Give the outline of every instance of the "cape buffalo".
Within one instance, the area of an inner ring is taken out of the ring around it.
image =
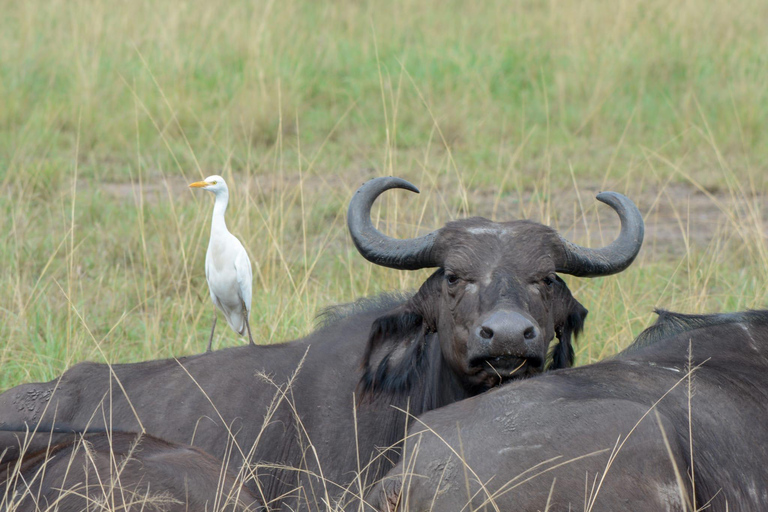
[[[590,249],[573,245],[547,226],[528,221],[494,222],[480,218],[460,220],[419,238],[404,240],[389,238],[373,227],[369,214],[376,197],[390,188],[418,189],[399,178],[377,178],[359,188],[349,205],[348,226],[354,243],[365,258],[377,264],[398,269],[438,268],[413,295],[403,298],[386,296],[330,311],[323,327],[303,339],[277,345],[236,347],[184,358],[120,365],[80,363],[52,382],[21,385],[0,395],[0,430],[23,429],[25,424],[45,430],[55,423],[76,430],[91,426],[146,432],[172,441],[192,444],[219,458],[230,457],[230,467],[248,464],[251,489],[258,491],[270,507],[292,509],[321,507],[349,493],[362,494],[366,482],[380,477],[397,459],[397,452],[384,450],[401,440],[407,420],[402,409],[417,414],[478,393],[506,380],[543,371],[552,339],[557,338],[549,366],[559,368],[572,364],[571,337],[580,331],[587,310],[575,300],[556,272],[585,277],[608,275],[625,269],[636,257],[643,239],[643,219],[631,200],[610,191],[597,197],[616,211],[623,227],[617,239],[604,248]],[[21,441],[6,433],[0,446],[14,450]]]
[[[110,434],[97,433],[70,435],[67,440],[34,454],[26,455],[23,461],[3,461],[0,465],[0,510],[18,512],[55,510],[61,512],[76,512],[88,510],[137,510],[175,512],[195,511],[252,512],[263,510],[258,499],[247,490],[231,472],[222,467],[222,462],[195,447],[173,444],[145,435],[115,432]]]
[[[666,312],[627,349],[612,359],[587,366],[557,371],[506,386],[426,414],[417,419],[399,464],[375,488],[367,500],[378,511],[407,510],[411,512],[475,510],[562,511],[745,511],[768,510],[768,310],[697,316]]]

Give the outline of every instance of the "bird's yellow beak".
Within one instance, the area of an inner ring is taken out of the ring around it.
[[[191,188],[203,188],[209,185],[207,182],[203,181],[199,181],[189,184],[190,189]]]

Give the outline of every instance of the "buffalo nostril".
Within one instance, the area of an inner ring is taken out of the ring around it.
[[[525,339],[529,340],[534,339],[537,335],[537,333],[535,327],[531,326],[529,326],[529,327],[525,329],[524,334]]]
[[[480,336],[484,339],[490,339],[492,338],[494,333],[493,330],[487,327],[484,326],[480,328],[480,333],[479,331]]]

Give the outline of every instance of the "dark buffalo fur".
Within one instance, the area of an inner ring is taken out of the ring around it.
[[[563,311],[566,315],[566,320],[562,327],[555,332],[559,342],[551,350],[549,369],[555,369],[567,368],[573,365],[574,355],[573,339],[579,336],[584,326],[585,315],[576,308],[571,310],[566,306],[567,311]],[[558,275],[557,280],[563,282]]]
[[[231,471],[222,468],[222,462],[194,447],[169,443],[150,436],[116,432],[111,434],[70,435],[67,440],[36,453],[25,456],[23,460],[0,461],[0,510],[19,512],[47,511],[72,512],[91,510],[133,510],[178,512],[210,510],[240,512],[263,510],[257,498],[241,485]]]
[[[760,322],[765,319],[765,311],[751,311],[704,315],[693,315],[673,312],[661,309],[654,310],[658,317],[656,323],[645,330],[637,337],[635,341],[622,352],[624,355],[633,351],[696,329],[726,324]]]
[[[549,351],[554,369],[572,364],[572,341],[587,313],[555,273],[555,261],[561,259],[562,241],[553,229],[528,221],[497,223],[478,218],[452,222],[439,231],[440,245],[447,248],[443,264],[410,296],[386,296],[327,311],[320,327],[304,339],[269,346],[242,346],[176,359],[112,365],[80,363],[51,382],[20,385],[0,395],[0,430],[23,430],[26,424],[43,432],[59,425],[63,430],[112,429],[123,431],[141,431],[174,442],[194,445],[218,458],[227,459],[231,469],[248,463],[253,470],[248,485],[253,492],[266,497],[268,507],[288,510],[326,508],[324,503],[342,499],[383,475],[399,457],[395,445],[402,438],[408,419],[404,409],[415,415],[473,395],[508,380],[543,372]],[[521,318],[534,327],[531,339],[512,336],[496,345],[479,335],[487,319],[503,318],[501,333]],[[24,434],[0,432],[0,452],[17,453]],[[41,449],[48,443],[48,434],[33,437],[29,450]],[[359,467],[363,473],[360,480],[355,478]]]
[[[378,511],[407,510],[411,512],[475,510],[557,511],[584,510],[640,512],[710,510],[751,511],[768,510],[768,310],[714,315],[687,315],[660,310],[657,323],[644,331],[630,347],[611,359],[583,367],[557,371],[506,386],[420,416],[400,462],[373,490],[367,500]]]

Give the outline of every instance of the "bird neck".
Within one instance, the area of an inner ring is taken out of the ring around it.
[[[228,204],[228,191],[224,190],[216,193],[212,217],[212,223],[211,230],[212,234],[219,232],[228,232],[225,220],[225,214]]]

